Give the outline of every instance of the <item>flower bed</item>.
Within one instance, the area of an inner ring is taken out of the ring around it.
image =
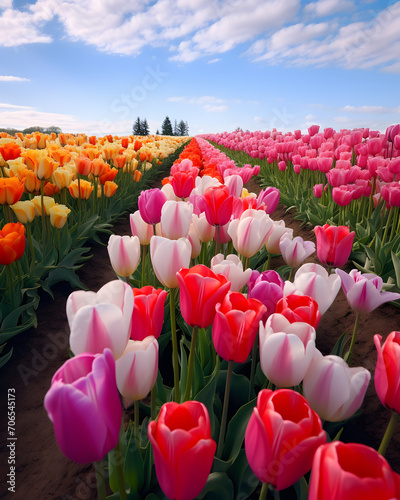
[[[231,175],[227,164],[212,169],[217,175],[200,177],[198,168],[184,155],[174,167],[162,190],[143,192],[139,199],[139,215],[133,214],[133,237],[110,238],[109,252],[112,265],[121,279],[106,284],[94,302],[80,292],[69,297],[67,307],[70,330],[70,346],[76,356],[58,370],[44,403],[55,424],[56,437],[63,452],[77,462],[98,461],[105,466],[108,487],[123,499],[125,489],[132,498],[212,498],[212,494],[229,498],[266,497],[269,484],[284,495],[307,495],[304,477],[313,464],[309,498],[317,498],[317,484],[324,489],[324,498],[330,498],[330,484],[323,482],[328,456],[338,462],[328,473],[339,477],[339,486],[345,488],[342,456],[361,456],[366,469],[355,469],[350,494],[361,487],[368,465],[385,474],[389,497],[397,495],[397,477],[378,453],[364,445],[326,444],[361,405],[371,374],[362,367],[351,368],[353,343],[348,346],[351,335],[343,335],[334,347],[335,357],[323,356],[315,346],[315,333],[341,286],[354,310],[364,314],[399,295],[381,293],[379,279],[351,274],[329,273],[322,266],[302,264],[312,253],[312,243],[290,234],[288,228],[273,222],[266,213],[276,201],[275,191],[254,196],[242,189],[245,169]],[[81,440],[76,430],[85,425],[86,413],[72,396],[62,415],[75,408],[77,420],[58,420],[60,390],[73,391],[75,368],[87,379],[80,389],[89,408],[92,403],[87,388],[97,370],[110,371],[107,384],[110,398],[116,398],[118,387],[126,407],[135,406],[124,414],[134,418],[118,441],[121,406],[116,403],[109,411],[107,423],[100,414],[98,424],[104,429],[102,442],[96,434]],[[330,248],[317,242],[318,255],[330,268],[339,266],[332,243]],[[386,384],[375,377],[375,385],[382,402],[396,411],[396,402]],[[278,272],[269,270],[277,253],[276,244],[282,255]],[[185,439],[187,446],[172,457],[166,453]],[[397,343],[388,338],[384,352],[395,352]],[[199,469],[188,465],[198,457],[204,467]],[[330,372],[338,373],[339,381],[333,383]],[[259,349],[255,342],[260,318]],[[118,464],[119,445],[125,461]],[[348,240],[349,230],[335,242]],[[159,319],[166,299],[164,322]],[[200,151],[210,148],[199,140]],[[157,313],[150,314],[150,303],[155,305]],[[126,250],[140,258],[128,259]],[[248,297],[239,291],[246,285]],[[93,334],[101,328],[101,339]],[[379,358],[383,374],[384,357]],[[102,458],[110,450],[108,462]],[[316,379],[326,383],[319,388]],[[283,281],[294,274],[294,281]],[[218,176],[226,182],[219,186]],[[380,338],[375,339],[379,353]],[[281,236],[272,239],[275,230]],[[181,200],[189,195],[190,203]],[[112,374],[116,365],[116,382]],[[151,397],[144,397],[151,388]],[[295,274],[290,271],[301,266]]]

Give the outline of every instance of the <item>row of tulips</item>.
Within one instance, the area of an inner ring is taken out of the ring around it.
[[[165,498],[183,500],[197,498],[266,498],[272,488],[279,499],[279,492],[293,486],[299,497],[312,499],[395,498],[400,497],[400,478],[383,457],[399,414],[399,354],[400,332],[392,332],[381,346],[381,336],[375,336],[378,358],[374,381],[381,403],[392,411],[391,427],[384,437],[379,452],[365,445],[332,440],[323,421],[344,424],[361,406],[372,374],[363,367],[351,367],[350,356],[355,341],[356,327],[348,348],[336,348],[336,354],[324,355],[315,346],[318,325],[342,286],[351,307],[359,314],[368,313],[386,301],[400,299],[400,294],[382,291],[382,278],[355,270],[348,274],[338,268],[348,260],[354,236],[346,227],[322,226],[317,233],[317,254],[329,270],[318,264],[302,263],[316,249],[314,244],[295,237],[282,223],[269,218],[276,204],[276,191],[262,191],[258,196],[247,192],[242,183],[258,170],[239,169],[205,140],[193,139],[173,166],[162,188],[141,192],[137,211],[130,216],[132,236],[110,236],[108,247],[111,264],[119,279],[106,284],[97,292],[73,292],[66,303],[72,356],[55,374],[44,402],[61,450],[70,459],[80,463],[96,462],[99,498],[104,499],[111,490],[111,498]],[[293,269],[299,267],[292,282],[269,268],[269,240]],[[126,428],[122,415],[134,416]]]
[[[38,134],[8,136],[2,132],[0,136],[0,288],[2,292],[0,304],[0,353],[4,350],[6,342],[21,331],[36,325],[36,311],[39,301],[39,287],[51,294],[51,286],[60,281],[67,281],[74,287],[84,287],[75,272],[88,257],[89,247],[85,245],[89,239],[99,241],[99,233],[110,233],[111,222],[136,203],[140,191],[152,184],[162,171],[169,170],[170,164],[166,159],[187,139],[183,138],[140,137],[132,136],[122,138],[110,136],[103,138],[57,134],[46,135]],[[13,349],[0,358],[0,367],[9,360]]]
[[[264,132],[234,132],[204,136],[214,142],[243,163],[259,163],[265,184],[281,188],[281,200],[289,207],[296,207],[296,217],[315,226],[326,223],[349,226],[356,234],[352,256],[359,269],[365,272],[371,271],[379,275],[387,282],[400,287],[400,125],[389,126],[385,134],[367,129],[343,130],[336,132],[331,127],[319,132],[319,126],[311,126],[305,135],[298,130],[284,134],[275,130]]]

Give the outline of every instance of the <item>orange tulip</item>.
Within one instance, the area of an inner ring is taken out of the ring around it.
[[[118,172],[118,170],[114,168],[111,168],[107,166],[108,168],[104,170],[104,171],[99,177],[100,182],[104,185],[106,181],[113,181],[115,178]]]
[[[57,168],[54,172],[52,178],[53,183],[60,189],[63,189],[69,186],[69,185],[72,180],[72,175],[68,169],[64,168]]]
[[[49,215],[49,211],[51,207],[55,205],[55,201],[54,198],[47,196],[43,196],[43,204],[44,214],[45,216]],[[35,209],[35,213],[38,217],[42,215],[42,197],[39,195],[32,198],[32,202],[34,206]]]
[[[52,159],[51,157],[47,156],[42,156],[42,157],[39,162],[37,169],[35,172],[38,179],[43,180],[47,180],[52,176],[54,172],[57,168],[59,164]]]
[[[24,183],[15,177],[7,178],[2,177],[0,180],[0,204],[5,205],[12,205],[18,201],[19,201],[23,193]]]
[[[67,216],[72,211],[67,207],[65,205],[55,204],[49,209],[50,221],[51,225],[56,228],[61,229],[65,224],[67,220]]]
[[[113,136],[111,135],[107,135],[106,137],[108,141],[108,142],[112,143],[113,141]]]
[[[67,140],[66,135],[67,134],[62,133],[58,134],[58,138],[61,145],[61,146],[65,146],[67,144]]]
[[[54,184],[53,184],[50,182],[46,182],[46,183],[44,186],[44,194],[47,196],[54,196],[54,194],[56,194],[60,193],[60,189]]]
[[[17,144],[10,142],[11,143],[7,143],[2,146],[0,146],[0,153],[3,158],[6,162],[9,160],[13,160],[19,157],[21,153],[21,149],[20,148]]]
[[[88,158],[92,161],[96,158],[97,158],[101,155],[101,151],[98,150],[94,148],[87,148],[82,151],[82,155]]]
[[[81,175],[85,175],[86,176],[90,174],[92,170],[92,161],[86,157],[84,156],[80,156],[74,159],[74,160],[77,172]]]
[[[133,174],[133,178],[135,182],[139,182],[140,178],[141,180],[142,175],[141,171],[137,170],[135,170]]]
[[[89,139],[89,143],[93,145],[95,145],[97,140],[96,136],[90,136]]]
[[[41,183],[41,182],[37,177],[33,171],[28,169],[29,168],[23,168],[25,169],[20,169],[18,172],[18,176],[20,180],[25,182],[24,183],[25,191],[29,193],[36,193],[40,191]]]
[[[18,223],[7,223],[0,231],[0,265],[8,265],[22,257],[25,249],[25,227],[21,223],[17,222]]]
[[[121,146],[125,149],[127,148],[129,143],[129,138],[127,137],[125,137],[121,139]]]
[[[91,193],[93,190],[93,185],[89,182],[85,180],[80,180],[80,191],[79,188],[78,180],[74,180],[69,186],[69,191],[72,197],[76,198],[87,199],[89,198]]]
[[[68,163],[71,159],[71,154],[67,151],[64,149],[55,149],[51,154],[52,158],[56,161],[62,166],[66,163]]]
[[[92,173],[93,176],[98,177],[104,173],[102,172],[105,172],[107,168],[109,168],[108,164],[104,162],[104,160],[100,158],[97,158],[93,160]]]
[[[147,154],[145,152],[141,152],[139,158],[141,162],[143,162],[147,160]]]
[[[110,181],[106,181],[104,185],[104,193],[106,197],[110,197],[113,196],[116,191],[118,187],[118,185],[114,182]]]
[[[46,147],[46,143],[48,136],[47,134],[37,133],[36,132],[35,136],[37,144],[37,148],[39,149],[43,149]]]
[[[122,155],[115,155],[117,156],[113,156],[112,160],[115,167],[120,169],[124,167],[126,161],[126,157]]]
[[[135,140],[134,145],[134,150],[137,152],[142,146],[142,142],[138,140]]]

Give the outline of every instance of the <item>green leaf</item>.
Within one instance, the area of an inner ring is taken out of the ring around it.
[[[13,346],[8,353],[0,357],[0,368],[4,366],[10,359],[12,355],[13,351]],[[1,354],[6,344],[4,344],[0,346],[0,352]]]
[[[128,441],[124,461],[124,475],[126,483],[128,484],[132,491],[138,492],[142,487],[144,483],[144,466],[142,458],[140,453],[136,445],[136,442],[134,436],[134,430],[132,427],[127,437]]]
[[[339,338],[335,344],[330,354],[332,355],[336,355],[340,357],[343,357],[343,353],[346,345],[350,339],[347,334],[347,332],[344,332]]]
[[[400,289],[400,260],[398,256],[392,251],[391,253],[391,257],[393,264],[396,280],[397,287]]]
[[[196,394],[195,399],[200,402],[204,404],[207,408],[210,417],[211,433],[214,436],[215,422],[215,418],[213,406],[216,387],[219,370],[220,359],[217,355],[214,371],[211,376],[204,388]]]
[[[234,490],[232,482],[229,478],[226,473],[220,472],[214,472],[209,475],[205,486],[200,494],[197,498],[201,500],[232,500],[234,495]]]

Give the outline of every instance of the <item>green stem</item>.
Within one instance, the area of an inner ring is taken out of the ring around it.
[[[139,400],[135,400],[137,401],[134,401],[134,434],[136,442],[137,447],[139,450],[139,404]]]
[[[268,488],[268,483],[263,483],[262,486],[259,498],[259,500],[265,500],[267,498]]]
[[[220,246],[221,248],[220,239],[220,227],[218,224],[216,227],[216,240],[215,251],[214,255],[216,255],[220,253]]]
[[[95,469],[96,475],[96,480],[98,496],[98,500],[106,500],[106,491],[105,478],[103,465],[101,461],[98,461],[93,463]]]
[[[400,419],[400,415],[395,411],[393,411],[391,417],[378,451],[382,456],[384,456],[387,448],[395,430],[395,428],[397,424]]]
[[[42,178],[41,183],[40,189],[41,203],[41,207],[42,227],[42,238],[43,246],[45,246],[46,242],[46,230],[44,204],[44,182],[45,182]]]
[[[194,325],[193,328],[192,335],[188,365],[188,370],[186,386],[184,397],[184,402],[189,400],[190,398],[191,389],[193,376],[195,356],[196,344],[198,332],[198,326]]]
[[[243,270],[246,270],[249,266],[249,257],[245,257],[244,265]]]
[[[172,343],[173,355],[173,360],[174,382],[174,401],[180,403],[179,375],[178,343],[177,342],[176,319],[175,296],[175,289],[171,288],[170,291],[170,306],[171,328]]]
[[[262,270],[263,272],[269,270],[270,262],[271,258],[271,254],[272,253],[268,252],[268,256],[267,259],[264,264]]]
[[[393,241],[392,240],[397,233],[396,234],[396,230],[398,223],[399,219],[400,207],[395,207],[394,212],[394,219],[392,225],[391,233],[389,239],[389,241]]]
[[[127,499],[126,495],[124,475],[123,467],[124,463],[122,455],[121,441],[121,437],[124,432],[123,425],[122,423],[117,445],[114,449],[114,457],[117,474],[119,488],[120,500],[125,500]],[[135,420],[136,418],[136,411],[135,413]]]
[[[252,350],[251,361],[250,379],[248,397],[248,401],[250,401],[251,395],[251,391],[253,387],[254,383],[256,364],[257,344],[257,338],[256,336]]]
[[[381,247],[382,245],[382,248],[385,243],[389,227],[392,217],[394,208],[395,207],[391,206],[389,212],[387,220],[385,227],[384,233],[382,238]]]
[[[157,397],[157,388],[155,383],[151,391],[150,416],[150,419],[153,420],[155,419],[156,399]]]
[[[14,219],[13,220],[13,215],[12,210],[9,205],[5,204],[6,205],[3,205],[5,220],[6,223],[12,223]]]
[[[350,358],[352,351],[356,338],[358,328],[360,317],[360,313],[356,313],[356,318],[353,332],[350,346],[348,351],[345,356],[345,362],[346,360],[349,365],[350,363]]]
[[[372,187],[369,199],[368,211],[367,215],[367,219],[369,219],[371,216],[373,208],[373,195],[375,194],[376,188],[376,177],[373,177],[372,180]]]
[[[144,287],[145,273],[145,264],[147,253],[147,245],[142,245],[142,264],[141,283],[141,287]]]
[[[221,459],[224,442],[228,411],[230,390],[232,377],[233,367],[233,362],[231,359],[228,363],[228,367],[226,379],[225,391],[224,398],[222,415],[221,420],[221,424],[217,449],[216,456]]]
[[[28,239],[31,256],[30,272],[32,270],[35,264],[36,260],[35,256],[35,252],[32,239],[31,225],[32,224],[28,222],[26,225],[27,229],[27,237]]]

